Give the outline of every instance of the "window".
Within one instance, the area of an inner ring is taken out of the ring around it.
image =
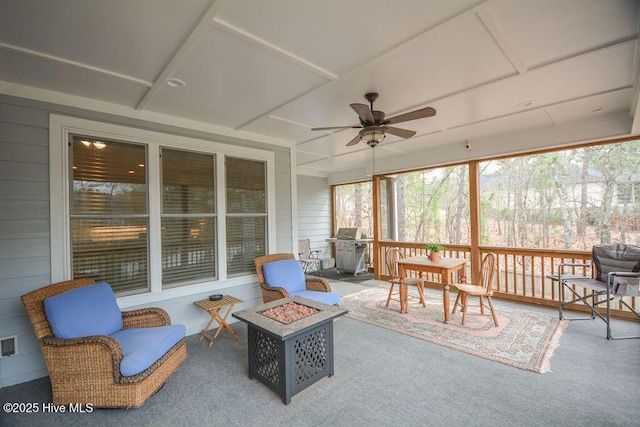
[[[72,141],[72,194],[69,207],[70,215],[73,270],[73,278],[91,277],[98,281],[108,281],[116,292],[127,293],[148,289],[148,265],[147,261],[148,245],[147,234],[149,217],[147,209],[146,146],[93,139],[85,136],[73,136]]]
[[[51,243],[51,277],[55,282],[78,277],[90,277],[110,284],[125,306],[209,291],[231,286],[253,283],[255,271],[253,257],[275,250],[275,221],[269,214],[275,211],[275,202],[267,197],[268,188],[275,188],[274,152],[74,118],[51,115],[50,123]]]
[[[617,188],[617,204],[620,205],[624,209],[626,205],[638,205],[640,202],[640,182],[624,182],[622,183],[618,183]],[[634,179],[640,180],[640,172]]]
[[[162,282],[164,287],[181,283],[189,283],[199,279],[216,278],[215,233],[216,224],[215,205],[215,155],[196,153],[163,148],[161,157],[162,161]]]
[[[267,240],[266,229],[267,210],[266,187],[266,166],[264,162],[255,161],[231,157],[226,157],[226,166],[227,235],[227,261],[229,274],[236,274],[249,272],[255,270],[254,258],[266,254],[266,244]]]

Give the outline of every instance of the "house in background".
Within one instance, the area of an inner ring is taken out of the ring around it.
[[[156,305],[168,310],[174,322],[185,324],[190,334],[198,332],[207,320],[192,302],[213,293],[229,293],[251,305],[261,301],[251,261],[256,252],[295,252],[298,238],[310,238],[317,249],[332,232],[330,185],[371,179],[371,175],[598,141],[619,140],[640,134],[638,87],[640,2],[633,0],[592,0],[538,1],[488,0],[371,2],[364,0],[340,2],[334,7],[315,1],[134,0],[130,1],[7,0],[0,3],[0,338],[17,336],[17,354],[0,359],[0,387],[47,375],[41,353],[19,299],[22,294],[52,282],[72,277],[78,237],[98,223],[102,233],[113,233],[113,226],[141,227],[142,261],[122,263],[126,275],[146,274],[141,286],[118,293],[121,308]],[[119,188],[143,185],[144,211],[77,212],[73,179],[83,145],[99,152],[97,142],[141,154],[144,162],[128,165],[129,155],[115,156],[100,178]],[[182,238],[211,231],[211,271],[201,276],[166,279],[171,268],[194,259],[162,252],[168,228],[182,212],[165,211],[165,182],[201,188],[197,177],[211,173],[211,202],[194,216],[182,215]],[[407,139],[389,133],[373,151],[364,143],[345,146],[358,135],[360,124],[350,103],[366,104],[365,93],[379,92],[374,109],[393,117],[425,107],[435,108],[436,116],[394,125],[417,133]],[[211,160],[212,168],[169,176],[165,158],[193,155]],[[312,132],[312,126],[353,126],[357,128]],[[247,180],[237,171],[259,170]],[[194,217],[198,227],[187,225]]]

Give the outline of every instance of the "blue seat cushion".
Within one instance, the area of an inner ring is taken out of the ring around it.
[[[298,261],[294,259],[286,259],[267,263],[262,266],[264,278],[267,285],[274,287],[281,287],[287,290],[290,294],[306,290],[306,283],[303,271]]]
[[[289,295],[293,296],[297,296],[310,299],[316,301],[330,305],[334,305],[339,303],[340,297],[338,293],[332,292],[323,292],[308,290],[303,290]]]
[[[55,336],[59,338],[69,339],[95,335],[110,335],[122,328],[123,324],[121,312],[117,304],[115,296],[109,284],[105,283],[100,283],[70,290],[60,294],[46,298],[44,302],[45,314]]]
[[[121,375],[126,376],[136,375],[149,367],[159,359],[172,347],[184,337],[186,333],[186,328],[182,325],[169,325],[165,326],[141,328],[131,328],[122,330],[115,333],[111,334],[112,338],[116,339],[122,348],[124,356],[121,362],[120,369]]]

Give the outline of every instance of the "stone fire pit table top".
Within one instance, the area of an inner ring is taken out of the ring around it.
[[[300,297],[292,297],[274,301],[232,313],[233,317],[278,337],[282,340],[287,339],[291,335],[300,333],[307,329],[311,329],[319,323],[324,321],[342,316],[348,313],[348,310],[339,307],[334,305],[329,305],[312,300]],[[314,308],[317,312],[287,324],[282,323],[266,316],[262,313],[268,309],[287,304],[287,303],[292,302]]]

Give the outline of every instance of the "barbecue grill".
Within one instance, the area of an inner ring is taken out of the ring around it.
[[[373,239],[367,238],[364,229],[360,228],[339,228],[337,237],[325,240],[335,244],[336,250],[336,269],[338,273],[342,272],[348,272],[356,274],[369,271],[366,261],[367,245],[373,242]]]

